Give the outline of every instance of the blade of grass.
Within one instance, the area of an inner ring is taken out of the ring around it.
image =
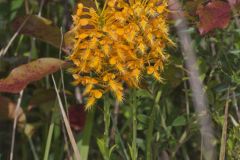
[[[146,160],[152,160],[152,150],[151,146],[152,142],[152,137],[154,126],[155,115],[156,109],[156,104],[157,106],[160,100],[161,95],[161,91],[158,91],[156,96],[155,99],[154,104],[152,108],[152,111],[150,117],[148,126],[149,126],[147,130],[146,141]]]
[[[54,85],[54,86],[57,96],[59,105],[63,119],[65,125],[69,138],[70,141],[75,154],[76,159],[78,160],[82,159],[80,157],[80,153],[77,146],[76,142],[74,138],[74,136],[70,127],[70,125],[65,112],[60,96],[57,88],[55,80],[53,75],[52,74],[52,78]]]
[[[37,155],[35,147],[31,137],[28,136],[28,139],[31,150],[33,154],[34,160],[39,160],[38,155]]]
[[[226,143],[227,137],[227,131],[228,117],[229,101],[230,101],[229,96],[229,90],[231,89],[228,89],[228,94],[225,106],[224,121],[223,127],[222,130],[221,145],[220,149],[220,153],[219,160],[225,160]]]
[[[26,23],[30,17],[30,16],[26,18],[15,33],[10,40],[7,45],[3,50],[0,50],[0,57],[4,56],[7,52],[9,48],[15,39],[19,34],[19,33]]]
[[[88,159],[88,155],[89,151],[91,138],[92,132],[92,130],[94,122],[95,109],[94,109],[90,111],[89,111],[87,115],[86,124],[88,125],[85,125],[84,129],[80,138],[79,138],[80,140],[78,142],[78,147],[80,151],[81,158],[82,160],[86,160]]]
[[[53,114],[55,113],[53,113],[51,118],[51,122],[49,128],[47,138],[46,145],[44,153],[44,157],[43,160],[48,160],[49,159],[49,155],[52,139],[53,133],[55,125],[54,123],[54,119],[53,116],[54,118]]]
[[[14,149],[15,139],[16,130],[17,122],[19,114],[20,113],[18,113],[21,106],[22,99],[23,95],[23,89],[20,93],[17,104],[15,111],[15,114],[13,126],[12,136],[11,145],[10,156],[10,160],[13,160]]]
[[[121,137],[121,135],[117,127],[116,123],[113,123],[114,131],[115,129],[116,138],[120,141],[120,145],[123,151],[123,153],[125,157],[126,160],[130,160],[129,155],[128,155],[126,147],[125,148],[124,143]],[[112,121],[114,121],[113,116],[111,116]]]
[[[236,113],[238,120],[238,124],[240,121],[240,113],[239,106],[238,105],[236,96],[235,91],[232,92],[233,98],[232,99],[234,108],[235,108]]]

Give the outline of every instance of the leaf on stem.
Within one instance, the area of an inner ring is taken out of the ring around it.
[[[66,62],[58,59],[52,58],[41,58],[39,59],[34,61],[27,64],[22,65],[12,70],[9,75],[5,78],[4,79],[0,79],[0,92],[18,93],[19,92],[23,89],[30,83],[41,79],[47,75],[53,73],[57,71],[66,64]]]
[[[213,1],[208,3],[204,7],[203,5],[199,5],[197,11],[198,17],[199,15],[200,22],[199,26],[198,26],[200,34],[203,35],[217,28],[222,29],[226,28],[228,25],[230,21],[231,15],[231,10],[229,4],[225,2],[221,1]]]
[[[24,15],[26,16],[19,17],[15,19],[13,23],[13,27],[15,31],[20,27],[23,22],[27,19],[27,21],[23,28],[20,31],[21,34],[23,34],[34,37],[52,45],[53,46],[57,48],[60,48],[61,42],[61,33],[60,29],[56,26],[54,26],[51,20],[35,15]],[[64,43],[62,47],[64,48]]]

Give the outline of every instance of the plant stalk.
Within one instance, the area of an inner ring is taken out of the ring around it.
[[[154,127],[154,123],[155,117],[156,108],[160,100],[161,95],[161,91],[158,91],[157,95],[156,95],[152,109],[152,110],[149,121],[149,126],[147,130],[146,141],[146,160],[152,160],[152,150],[151,146],[152,142],[152,136]]]
[[[105,127],[104,132],[105,152],[104,158],[105,160],[109,160],[110,159],[109,154],[109,137],[110,121],[110,104],[108,100],[108,95],[105,95],[104,98],[104,121]]]
[[[132,97],[132,123],[133,131],[132,135],[133,133],[132,142],[132,158],[133,160],[137,160],[138,155],[137,144],[137,140],[136,142],[137,138],[137,101],[136,90],[133,90]]]

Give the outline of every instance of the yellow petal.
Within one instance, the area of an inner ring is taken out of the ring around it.
[[[80,25],[84,26],[88,24],[89,22],[89,20],[87,19],[80,19],[79,21]]]
[[[83,4],[81,3],[78,4],[78,9],[82,9],[83,8]]]
[[[124,29],[122,28],[120,28],[116,30],[116,33],[119,35],[123,35],[124,33]]]
[[[147,68],[147,74],[153,74],[154,70],[154,67],[150,66],[148,67]]]
[[[126,72],[125,71],[125,69],[123,65],[119,63],[116,65],[116,68],[122,73]]]
[[[78,5],[77,14],[76,12],[77,16],[81,16],[83,11],[83,5],[84,4],[80,3]]]
[[[93,86],[92,84],[88,84],[85,89],[83,93],[83,95],[86,95],[87,94],[92,90]]]
[[[109,82],[109,86],[110,88],[116,96],[117,100],[121,102],[123,99],[123,89],[122,84],[113,80],[110,80]]]
[[[85,110],[87,110],[91,109],[91,107],[95,104],[96,100],[94,97],[89,97],[85,106]]]
[[[140,74],[140,70],[139,69],[135,69],[132,71],[132,75],[135,79],[139,80]]]
[[[118,102],[122,102],[123,100],[123,92],[122,91],[119,91],[115,92],[116,97]]]
[[[111,81],[109,80],[115,79],[116,76],[115,75],[111,73],[108,73],[104,75],[103,80],[103,81],[107,82],[105,81]]]
[[[142,43],[140,43],[138,47],[141,52],[144,53],[145,51],[145,45]]]
[[[77,74],[73,74],[73,78],[76,80],[80,78],[81,77]]]
[[[84,39],[89,36],[89,34],[83,33],[79,35],[78,38],[80,39]]]
[[[100,99],[102,96],[102,92],[99,90],[94,90],[94,97],[98,99]]]
[[[115,0],[109,0],[108,5],[110,7],[114,7],[115,5]]]
[[[117,63],[116,58],[110,58],[109,62],[111,65],[115,65]]]
[[[164,12],[162,11],[164,11],[166,7],[164,6],[158,6],[157,8],[157,12],[160,14]]]
[[[110,49],[109,45],[104,45],[103,48],[104,53],[107,55],[109,54],[110,50]]]
[[[147,21],[143,20],[140,22],[140,24],[143,30],[145,30],[145,29],[147,25]]]

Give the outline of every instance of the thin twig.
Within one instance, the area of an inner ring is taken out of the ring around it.
[[[62,67],[60,67],[61,80],[63,93],[64,97],[65,106],[67,114],[68,120],[69,118],[69,116],[67,108],[68,105],[65,91],[65,86],[63,72]],[[64,140],[66,144],[67,148],[67,153],[70,160],[72,159],[69,149],[67,137],[65,128],[63,126],[64,126],[64,122],[62,118],[61,120],[63,125],[62,124],[62,131],[64,136]],[[59,48],[60,46],[59,53],[59,59],[61,59],[62,55],[62,51],[61,49],[63,45],[63,35],[62,26],[60,30],[61,32],[61,42]]]
[[[67,108],[68,105],[67,98],[65,91],[65,87],[64,78],[63,71],[62,67],[60,67],[60,71],[61,79],[62,86],[64,101],[65,105],[66,109],[65,107],[67,113],[68,119],[69,117],[69,116]],[[62,50],[64,35],[63,36],[62,26],[60,30],[61,32],[61,40],[59,52],[59,59],[61,59],[62,55]]]
[[[33,154],[34,160],[39,160],[39,158],[36,151],[34,144],[31,137],[29,135],[28,138],[29,144]]]
[[[236,111],[236,112],[238,119],[238,123],[240,123],[240,114],[239,105],[238,107],[236,96],[235,91],[232,92],[233,98],[233,105]]]
[[[69,146],[69,142],[68,142],[66,130],[64,126],[64,122],[62,118],[61,120],[62,124],[62,128],[61,126],[64,137],[64,139],[67,149],[66,147],[68,158],[70,160],[72,160],[71,151],[70,153]]]
[[[57,96],[59,104],[60,109],[62,114],[63,119],[68,135],[73,149],[77,160],[80,160],[80,153],[77,146],[76,142],[74,138],[74,136],[71,129],[68,119],[64,110],[64,108],[59,94],[56,84],[55,80],[53,75],[52,74],[52,78],[54,86]]]
[[[190,105],[189,98],[188,89],[187,82],[185,79],[183,83],[184,83],[184,89],[185,97],[186,107],[187,117],[189,120],[190,110]],[[185,74],[183,70],[183,75],[185,78]]]
[[[19,115],[20,106],[22,101],[23,93],[23,89],[20,93],[17,104],[15,111],[14,115],[15,114],[14,118],[13,129],[12,134],[11,147],[10,156],[10,160],[13,160],[14,146],[15,142],[15,138],[16,130],[17,122]]]
[[[41,17],[43,7],[45,0],[41,0],[40,6],[38,14],[39,17]]]
[[[23,22],[15,33],[10,40],[7,45],[4,49],[0,50],[0,57],[4,56],[7,52],[9,48],[12,44],[15,39],[19,34],[22,29],[23,28],[30,17],[29,15]]]
[[[27,15],[30,13],[29,7],[29,3],[28,0],[24,0],[25,6],[25,11]]]
[[[225,160],[226,143],[227,137],[227,130],[228,118],[229,102],[230,101],[229,98],[229,90],[231,89],[228,89],[228,93],[226,102],[225,106],[224,121],[224,122],[222,130],[221,144],[220,153],[219,160]]]

